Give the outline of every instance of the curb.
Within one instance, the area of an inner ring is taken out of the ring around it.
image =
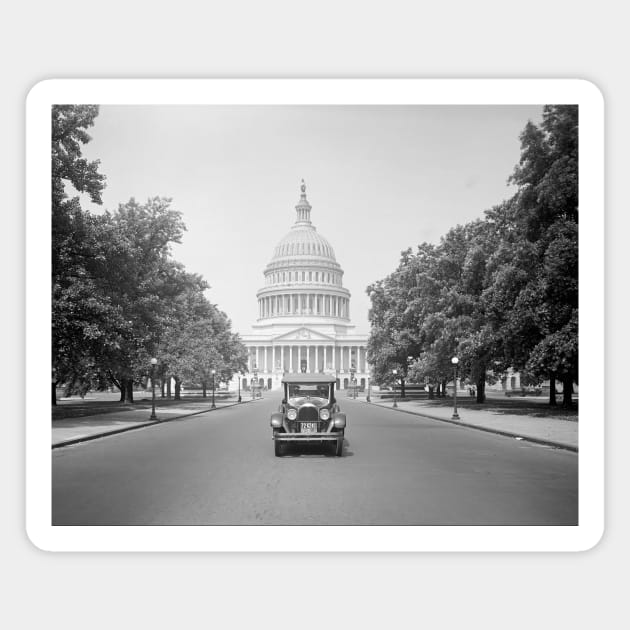
[[[450,419],[443,418],[429,414],[397,408],[386,407],[395,411],[428,418],[437,421],[453,424],[457,426],[469,428],[513,438],[521,438],[522,440],[573,452],[578,452],[578,447],[571,445],[541,438],[532,437],[512,432],[476,425],[466,423]],[[377,403],[369,403],[366,401],[358,401],[365,404],[369,404],[375,406],[384,406]]]
[[[172,417],[162,420],[150,421],[134,425],[111,430],[101,433],[97,433],[86,436],[79,437],[52,444],[52,449],[54,449],[105,437],[135,430],[186,418],[223,409],[248,403],[255,402],[255,400],[247,400],[240,403],[236,402],[213,409],[207,409],[177,416]]]

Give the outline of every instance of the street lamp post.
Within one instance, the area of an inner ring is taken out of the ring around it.
[[[151,358],[151,374],[152,396],[152,412],[150,418],[153,421],[158,420],[155,412],[155,370],[157,362],[157,358]]]
[[[397,408],[398,407],[396,397],[396,386],[397,370],[393,368],[392,373],[394,377],[394,397],[393,408]]]
[[[454,372],[453,380],[454,386],[454,405],[452,417],[453,420],[459,420],[460,418],[457,411],[457,368],[459,360],[458,357],[452,357],[451,362],[453,364]]]
[[[371,398],[370,394],[371,382],[369,377],[367,378],[368,384],[366,401],[369,403],[371,402]]]
[[[238,384],[238,403],[241,403],[242,399],[241,398],[241,393],[240,389],[241,385],[241,379],[240,374],[237,374]]]
[[[212,369],[211,373],[212,375],[212,400],[211,409],[215,409],[216,408],[215,401],[215,380],[216,370]]]
[[[351,382],[353,390],[353,396],[352,394],[353,399],[356,399],[356,386],[355,369],[353,365],[350,370],[351,378]]]

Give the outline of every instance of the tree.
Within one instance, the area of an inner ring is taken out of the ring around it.
[[[111,380],[121,391],[121,402],[133,402],[133,383],[146,376],[150,357],[155,356],[162,337],[170,322],[181,315],[181,306],[176,299],[192,287],[200,292],[208,286],[198,275],[187,273],[182,265],[171,258],[172,243],[180,243],[185,228],[180,212],[171,209],[171,199],[155,197],[140,205],[133,199],[121,205],[115,213],[106,213],[108,233],[102,254],[103,267],[100,271],[102,294],[121,316],[118,326],[108,333],[118,340],[101,359],[107,365]]]
[[[411,249],[401,253],[401,259],[398,269],[388,277],[369,286],[367,291],[371,298],[372,306],[367,316],[371,324],[371,331],[367,347],[368,360],[372,366],[374,376],[379,383],[391,383],[396,380],[400,380],[401,390],[401,397],[405,397],[405,384],[409,363],[409,357],[417,356],[420,350],[418,339],[417,323],[412,310],[408,308],[410,296],[416,280],[410,266]],[[398,371],[395,379],[393,373],[393,369]]]
[[[182,295],[177,312],[166,329],[156,352],[165,368],[165,373],[173,377],[176,385],[175,398],[180,399],[181,383],[201,383],[205,396],[205,389],[210,385],[213,369],[216,373],[215,378],[219,383],[229,381],[235,372],[245,371],[247,360],[247,352],[239,337],[231,331],[231,323],[226,315],[204,297],[200,285],[191,284]]]
[[[518,363],[531,373],[551,381],[550,403],[555,405],[555,379],[560,379],[563,384],[563,406],[572,407],[571,394],[578,375],[578,107],[573,105],[545,106],[540,129],[530,123],[521,137],[521,159],[510,180],[519,187],[515,200],[515,223],[524,240],[532,245],[532,254],[528,261],[527,281],[517,296],[512,318],[513,323],[525,322],[529,333],[528,359],[519,358]],[[522,335],[523,324],[506,328],[507,333],[517,337]]]
[[[54,105],[51,110],[52,236],[52,341],[53,371],[57,380],[72,382],[93,372],[94,365],[85,346],[92,342],[91,328],[82,326],[83,322],[108,316],[106,309],[91,300],[93,285],[91,276],[87,267],[93,256],[91,245],[98,240],[97,227],[92,217],[81,209],[78,195],[70,198],[66,192],[66,185],[73,187],[76,192],[88,194],[94,203],[102,204],[101,193],[105,184],[105,177],[98,172],[99,160],[89,162],[82,157],[82,146],[91,140],[86,130],[93,125],[99,109],[94,105]],[[53,394],[53,404],[57,400]]]

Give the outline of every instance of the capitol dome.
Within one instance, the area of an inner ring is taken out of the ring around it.
[[[310,218],[311,206],[306,197],[306,185],[302,179],[300,200],[296,206],[296,220],[293,226],[274,248],[272,258],[264,269],[265,285],[257,294],[259,305],[259,319],[294,317],[306,315],[337,320],[349,320],[349,291],[342,286],[343,271],[337,262],[333,248],[326,238],[318,233]]]
[[[295,225],[290,232],[285,235],[275,248],[272,261],[282,258],[301,256],[318,256],[336,262],[334,251],[329,242],[317,232],[315,227],[303,227]]]

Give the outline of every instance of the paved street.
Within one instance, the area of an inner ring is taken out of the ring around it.
[[[279,403],[280,395],[268,394],[268,398],[53,450],[53,525],[404,525],[577,525],[578,511],[578,454],[551,448],[343,398],[339,400],[349,417],[343,458],[337,458],[313,447],[277,459],[274,455],[268,416]]]

